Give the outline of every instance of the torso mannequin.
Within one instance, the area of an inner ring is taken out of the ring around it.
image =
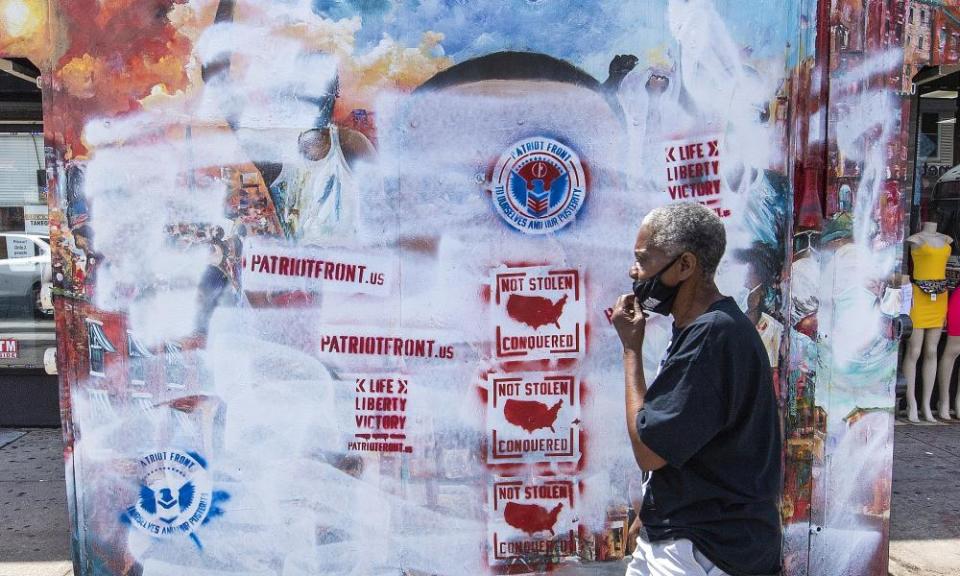
[[[939,408],[939,417],[944,420],[951,420],[949,391],[955,362],[960,353],[960,288],[954,290],[948,303],[947,342],[939,363],[938,376],[938,386],[940,399]],[[954,404],[956,417],[960,419],[960,390],[959,388]]]
[[[937,224],[934,222],[923,222],[921,231],[908,237],[907,240],[913,247],[918,247],[925,244],[929,245],[934,248],[940,248],[953,242],[953,239],[948,235],[937,232]]]
[[[914,422],[919,421],[918,408],[915,398],[916,364],[922,351],[924,360],[922,380],[924,417],[927,421],[936,422],[929,405],[937,372],[937,349],[947,314],[947,298],[945,282],[946,264],[951,252],[952,237],[937,232],[937,223],[925,222],[920,232],[907,238],[911,246],[911,256],[913,260],[913,307],[910,314],[915,328],[908,344],[903,366],[907,387],[908,418]],[[960,354],[960,343],[958,343],[958,354]],[[941,415],[945,412],[941,404]],[[947,394],[942,391],[941,398]]]

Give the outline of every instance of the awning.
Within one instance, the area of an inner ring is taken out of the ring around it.
[[[116,349],[109,340],[103,330],[103,326],[95,322],[87,321],[88,337],[91,345],[95,344],[109,353],[116,353]]]
[[[180,346],[174,343],[169,343],[169,342],[164,345],[166,359],[166,363],[184,365],[183,355]]]
[[[150,416],[154,415],[154,408],[152,396],[151,394],[141,393],[137,393],[133,395],[134,403],[144,415]]]
[[[112,405],[108,391],[101,389],[88,389],[88,397],[91,403],[92,413],[98,421],[108,421],[115,418],[116,414]]]
[[[141,341],[134,336],[131,332],[127,332],[127,336],[128,352],[130,357],[150,358],[154,356]]]

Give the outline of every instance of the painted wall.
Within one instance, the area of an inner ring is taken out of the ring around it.
[[[58,344],[77,574],[352,574],[623,573],[639,475],[625,437],[619,345],[607,317],[617,296],[627,290],[635,228],[651,208],[682,199],[700,200],[723,216],[729,240],[719,282],[757,324],[775,368],[785,431],[784,556],[788,574],[885,574],[896,344],[878,302],[897,263],[900,222],[900,51],[884,24],[903,17],[904,2],[680,0],[578,3],[554,0],[477,3],[454,1],[78,1],[66,3],[5,0],[8,19],[0,50],[42,60],[52,233],[56,249]],[[669,338],[668,321],[648,325],[646,367],[652,373]]]

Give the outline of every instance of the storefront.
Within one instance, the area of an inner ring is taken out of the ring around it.
[[[960,160],[960,125],[956,122],[960,111],[960,67],[956,63],[922,67],[913,78],[915,92],[911,100],[911,158],[914,162],[914,178],[906,245],[911,279],[915,287],[912,315],[915,331],[906,347],[901,369],[905,384],[905,402],[909,421],[945,421],[960,417],[960,398],[958,394],[956,358],[960,352],[960,322],[954,317],[960,310],[960,245]],[[937,282],[941,277],[946,279],[942,286]]]
[[[3,400],[0,404],[0,424],[55,424],[59,422],[54,382],[43,378],[44,356],[51,356],[56,345],[52,298],[52,273],[47,201],[47,189],[40,91],[37,80],[40,71],[27,59],[0,59],[0,378]]]

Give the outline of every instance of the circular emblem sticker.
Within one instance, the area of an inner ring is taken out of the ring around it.
[[[502,154],[495,166],[493,174],[493,201],[500,216],[514,228],[528,234],[543,234],[559,230],[571,222],[582,207],[586,193],[586,182],[584,169],[578,156],[571,148],[553,139],[544,137],[533,137],[516,142]]]
[[[136,504],[127,510],[131,522],[139,528],[154,536],[188,535],[201,525],[210,510],[212,491],[209,475],[204,466],[192,455],[176,451],[158,451],[150,454],[140,459],[140,492]]]

